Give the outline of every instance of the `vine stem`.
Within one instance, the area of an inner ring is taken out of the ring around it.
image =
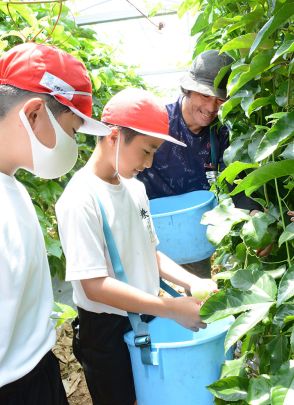
[[[276,178],[274,179],[275,185],[276,193],[278,201],[281,218],[282,222],[283,229],[285,232],[286,227],[284,217],[283,215],[282,202],[279,191],[277,179]],[[287,241],[285,241],[287,254],[287,260],[290,268],[291,264],[291,260],[290,255],[289,246]]]

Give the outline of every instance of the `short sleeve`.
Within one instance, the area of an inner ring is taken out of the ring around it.
[[[66,281],[88,279],[98,277],[104,277],[109,275],[105,255],[105,246],[101,213],[92,196],[88,193],[73,197],[72,195],[64,193],[56,204],[56,212],[61,243],[66,259]]]

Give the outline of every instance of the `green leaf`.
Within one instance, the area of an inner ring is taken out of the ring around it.
[[[250,217],[246,210],[236,209],[231,199],[224,200],[217,206],[212,210],[207,212],[203,215],[201,220],[201,224],[208,225],[207,230],[207,236],[210,242],[214,244],[218,244],[223,239],[225,235],[229,233],[233,225],[248,219]]]
[[[281,280],[279,286],[278,290],[277,305],[278,306],[280,305],[294,296],[294,265],[293,265],[286,271]]]
[[[222,104],[219,110],[218,115],[221,121],[223,122],[226,116],[238,105],[239,105],[242,98],[240,97],[230,97],[226,102]]]
[[[58,258],[61,258],[62,254],[62,250],[60,241],[56,239],[51,238],[48,234],[45,234],[44,237],[46,245],[47,252],[49,256],[54,256]]]
[[[230,348],[233,345],[247,333],[252,328],[266,317],[270,309],[274,302],[265,302],[261,304],[256,304],[253,309],[240,315],[234,322],[231,326],[226,336],[225,341],[225,351],[227,352]]]
[[[275,373],[288,358],[289,354],[289,349],[288,338],[283,335],[279,335],[275,337],[266,345],[266,347],[270,355],[270,359],[271,373]]]
[[[245,163],[237,161],[232,163],[229,166],[223,170],[218,178],[218,182],[222,183],[221,182],[225,179],[228,183],[233,184],[233,182],[239,173],[240,173],[247,169],[253,168],[257,168],[259,164],[255,163]]]
[[[294,160],[284,160],[277,162],[271,162],[264,165],[258,168],[246,176],[235,188],[230,194],[232,196],[244,191],[247,196],[249,196],[256,190],[271,180],[277,178],[294,174]]]
[[[275,280],[270,276],[266,272],[257,270],[253,268],[252,270],[248,268],[248,269],[236,271],[234,275],[231,279],[231,283],[233,287],[241,290],[242,291],[251,291],[255,294],[260,296],[264,296],[267,301],[269,300],[274,301],[276,297],[277,292],[277,288]]]
[[[294,141],[291,141],[287,146],[284,151],[283,151],[281,155],[283,158],[284,159],[292,159],[294,162]]]
[[[215,280],[228,280],[233,276],[235,272],[233,271],[222,271],[222,272],[215,274],[214,277]]]
[[[282,365],[279,371],[273,376],[271,380],[272,384],[271,397],[271,405],[293,405],[294,377],[294,360],[290,360]]]
[[[286,266],[284,265],[283,265],[279,267],[278,268],[273,270],[269,270],[266,272],[267,274],[275,279],[281,278],[283,274],[284,274],[286,270]]]
[[[224,378],[212,384],[207,387],[212,394],[218,398],[222,399],[226,401],[231,401],[244,400],[247,396],[247,391],[249,382],[247,378],[237,377],[230,377]]]
[[[294,238],[294,223],[290,223],[292,224],[287,225],[285,229],[281,235],[280,234],[279,243],[279,247],[284,243],[287,241],[293,240]]]
[[[191,36],[192,36],[200,32],[201,31],[207,26],[208,22],[208,14],[202,11],[197,13],[195,21],[193,26],[191,30]]]
[[[236,92],[252,79],[256,79],[256,76],[267,70],[271,68],[270,61],[272,57],[272,50],[266,51],[258,54],[253,58],[250,64],[247,71],[240,74],[237,79],[228,84],[227,88],[230,96],[234,95]]]
[[[261,97],[254,100],[249,106],[247,111],[248,117],[255,111],[257,111],[263,107],[267,105],[273,105],[275,101],[275,100],[274,96],[270,96],[266,97]]]
[[[225,45],[221,48],[220,53],[229,51],[230,50],[235,49],[246,48],[250,48],[256,36],[256,33],[248,33],[235,38],[225,43]]]
[[[272,242],[272,235],[269,229],[269,225],[275,222],[275,218],[267,213],[259,212],[252,216],[251,216],[249,220],[245,223],[241,231],[240,235],[246,245],[247,246],[253,249],[257,249],[262,248],[268,245]]]
[[[249,405],[270,405],[270,394],[271,386],[270,377],[267,375],[261,375],[256,378],[251,378],[249,382],[248,395],[246,399]]]
[[[287,40],[289,41],[284,41],[282,45],[278,48],[274,56],[271,61],[272,64],[277,58],[278,58],[284,54],[287,53],[293,52],[294,50],[294,41],[292,40]]]
[[[236,314],[252,309],[259,308],[263,306],[263,304],[271,306],[274,302],[263,295],[261,296],[251,291],[245,291],[241,293],[239,290],[233,289],[227,289],[229,290],[219,292],[210,297],[206,301],[202,306],[200,312],[201,317],[207,322],[210,323],[216,320],[221,319],[230,315]]]
[[[248,154],[247,145],[249,144],[252,131],[249,131],[249,132],[240,136],[232,141],[229,147],[225,150],[223,158],[225,163],[227,166],[232,163],[236,161],[249,162],[251,163],[251,160]]]
[[[288,303],[290,304],[284,304],[279,307],[273,319],[273,323],[279,327],[281,329],[283,328],[286,322],[286,318],[290,316],[290,317],[294,315],[294,304],[292,303]]]
[[[222,368],[220,379],[222,379],[228,377],[239,376],[244,377],[246,373],[245,370],[246,364],[245,359],[246,361],[246,355],[243,355],[243,356],[237,359],[233,360],[226,360],[223,365]]]
[[[55,326],[56,328],[60,326],[66,321],[73,319],[77,316],[77,312],[70,306],[62,303],[54,302],[53,310],[52,312],[51,319],[55,320],[56,322]]]
[[[292,352],[294,352],[294,327],[293,325],[291,334],[290,339],[290,344]]]
[[[270,18],[268,22],[264,25],[258,33],[254,42],[250,50],[249,56],[251,56],[254,51],[273,33],[283,24],[294,14],[294,3],[288,1],[285,5],[281,7],[277,13]]]

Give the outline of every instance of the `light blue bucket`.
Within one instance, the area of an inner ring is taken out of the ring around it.
[[[175,261],[176,263],[181,264],[196,262],[207,258],[211,256],[215,249],[207,239],[206,234],[207,226],[200,224],[202,215],[207,211],[212,209],[216,206],[217,202],[214,194],[210,191],[200,190],[176,196],[165,197],[154,199],[150,201],[150,208],[155,228],[159,241],[158,249]]]
[[[232,351],[225,356],[224,351],[224,343],[226,332],[235,318],[228,317],[208,325],[206,329],[198,332],[193,332],[168,319],[156,318],[149,323],[149,329],[151,337],[151,348],[154,365],[144,365],[141,360],[140,348],[135,347],[133,331],[127,333],[124,338],[128,346],[131,358],[136,393],[138,405],[213,405],[213,397],[206,387],[219,378],[222,364],[225,359],[232,359]]]

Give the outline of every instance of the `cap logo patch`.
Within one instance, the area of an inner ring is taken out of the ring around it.
[[[72,100],[73,97],[75,93],[75,89],[67,83],[61,79],[54,75],[48,72],[45,72],[40,82],[40,85],[49,89],[52,91],[52,95],[56,94],[61,95],[68,99],[68,100]]]

